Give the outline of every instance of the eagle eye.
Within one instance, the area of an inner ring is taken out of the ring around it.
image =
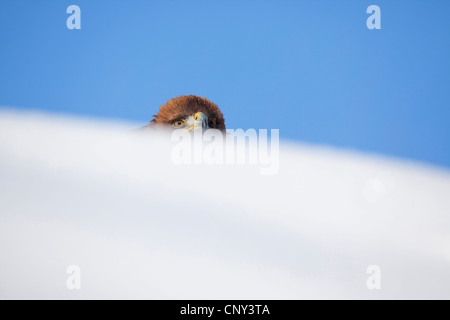
[[[208,126],[212,128],[215,128],[216,126],[216,118],[214,117],[210,117],[208,120]]]
[[[180,120],[176,120],[173,122],[173,126],[176,127],[183,127],[181,126],[185,125],[186,121],[182,119],[178,119]]]

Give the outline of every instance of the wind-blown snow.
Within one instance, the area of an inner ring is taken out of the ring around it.
[[[129,132],[131,126],[3,111],[0,115],[0,298],[76,299],[82,298],[217,299],[277,299],[330,298],[387,299],[450,298],[450,175],[447,171],[384,158],[309,146],[282,143],[280,147],[280,163],[278,175],[262,176],[257,165],[174,165],[170,158],[171,146],[165,137]],[[69,276],[66,271],[71,264],[81,268],[81,290],[69,290],[65,284]],[[370,275],[365,271],[371,264],[381,268],[381,290],[368,290],[366,283]]]

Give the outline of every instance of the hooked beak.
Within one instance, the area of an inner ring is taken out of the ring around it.
[[[187,131],[194,130],[201,130],[203,131],[207,129],[208,127],[208,121],[206,115],[201,112],[197,112],[194,116],[194,123],[191,127],[187,129]]]

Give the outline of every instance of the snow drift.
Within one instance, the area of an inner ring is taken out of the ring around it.
[[[450,174],[444,170],[380,157],[289,143],[281,143],[278,174],[264,177],[256,165],[175,165],[170,158],[171,148],[166,139],[155,134],[138,134],[129,130],[133,126],[8,111],[2,110],[0,117],[0,299],[113,299],[117,298],[160,299],[303,299],[328,298],[351,299],[450,299]],[[71,276],[67,271],[70,266],[79,266],[80,289],[70,290],[67,283]],[[371,266],[379,267],[379,289],[369,290],[367,269]]]

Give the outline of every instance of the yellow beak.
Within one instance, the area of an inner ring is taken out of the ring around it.
[[[206,116],[206,115],[201,112],[197,112],[194,116],[194,124],[186,131],[195,130],[206,130],[208,127],[208,120]]]

